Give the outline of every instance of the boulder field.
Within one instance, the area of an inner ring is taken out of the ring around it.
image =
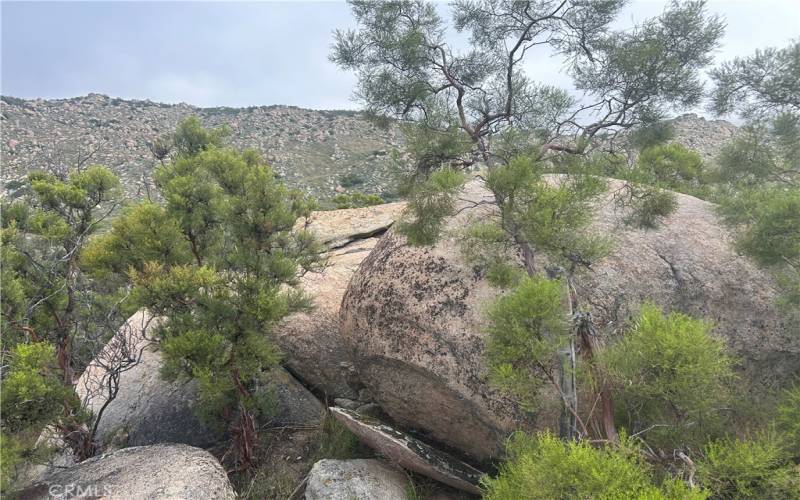
[[[531,414],[488,384],[484,358],[486,305],[503,291],[488,285],[483,272],[463,260],[460,242],[468,224],[496,215],[491,196],[480,180],[472,180],[462,189],[457,214],[447,219],[441,241],[430,247],[413,247],[391,225],[403,214],[404,203],[317,213],[297,225],[314,233],[326,248],[324,269],[304,275],[299,282],[317,306],[312,312],[290,315],[271,333],[284,353],[284,365],[271,373],[278,402],[277,425],[312,427],[319,422],[325,406],[318,398],[357,411],[330,409],[331,413],[365,442],[396,464],[473,494],[481,472],[429,445],[441,445],[455,456],[479,463],[502,456],[504,439],[514,430],[555,429],[558,410],[553,393],[544,396],[555,403]],[[575,276],[575,285],[582,304],[603,340],[624,332],[628,320],[644,301],[714,321],[714,330],[742,361],[740,368],[749,390],[764,390],[800,371],[800,337],[792,334],[774,305],[777,291],[771,276],[732,250],[730,233],[716,219],[713,205],[689,196],[678,195],[678,210],[653,231],[627,227],[613,200],[622,183],[610,179],[607,194],[598,201],[592,228],[611,239],[611,253]],[[211,447],[226,436],[205,427],[194,413],[198,392],[193,382],[165,382],[159,375],[161,356],[152,335],[159,320],[143,310],[131,317],[80,378],[75,390],[94,414],[104,409],[97,436],[102,456],[59,471],[39,471],[39,481],[25,492],[46,495],[51,481],[90,479],[105,474],[118,485],[141,482],[146,494],[153,488],[175,488],[173,498],[231,498],[230,484],[216,479],[221,468],[211,455],[190,446]],[[309,475],[306,495],[363,495],[380,488],[400,498],[408,482],[395,467],[372,461],[320,462]],[[167,485],[117,466],[144,453],[152,454],[158,471],[163,463]],[[122,358],[136,360],[121,374],[119,395],[108,404],[104,365],[119,363]],[[374,412],[388,417],[390,426],[362,415]],[[197,485],[182,481],[182,474],[200,481]],[[545,259],[537,257],[537,265],[544,273]],[[69,457],[63,454],[61,466],[70,466]]]

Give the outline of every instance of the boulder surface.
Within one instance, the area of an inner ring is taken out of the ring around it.
[[[306,500],[407,500],[406,490],[408,483],[408,479],[402,471],[376,459],[334,460],[326,459],[315,463],[309,474],[305,494]]]
[[[308,273],[301,278],[300,286],[314,301],[314,309],[309,312],[296,313],[286,318],[276,330],[276,339],[285,354],[285,365],[306,384],[328,395],[331,399],[338,398],[359,399],[358,392],[361,387],[357,380],[354,368],[339,334],[339,310],[344,292],[351,277],[362,261],[377,243],[379,235],[387,230],[405,207],[405,203],[392,203],[364,208],[314,212],[307,222],[298,222],[297,228],[304,227],[315,235],[328,250],[325,256],[326,264],[321,272]]]
[[[341,311],[341,331],[363,383],[383,409],[401,426],[421,430],[431,439],[455,447],[481,460],[502,454],[502,442],[514,429],[555,428],[556,412],[528,413],[487,384],[484,358],[485,306],[502,292],[488,284],[482,271],[464,262],[459,243],[464,229],[471,223],[495,215],[492,196],[478,179],[465,185],[457,214],[446,221],[443,237],[432,247],[414,247],[393,229],[386,234],[355,273],[344,296]],[[744,362],[745,380],[753,380],[757,388],[785,379],[800,368],[800,337],[791,335],[774,305],[777,292],[772,277],[732,249],[730,235],[715,217],[713,205],[687,195],[677,195],[678,209],[655,230],[634,229],[622,223],[625,214],[615,209],[614,192],[622,187],[618,181],[609,181],[609,191],[597,204],[593,228],[612,239],[612,253],[575,277],[582,308],[590,313],[597,330],[605,337],[620,331],[642,303],[650,300],[663,307],[714,321],[715,330]],[[542,257],[536,263],[544,273]]]
[[[329,409],[335,418],[341,422],[362,441],[392,462],[405,468],[436,480],[453,488],[475,494],[481,494],[479,483],[484,473],[461,461],[424,443],[413,437],[375,419],[341,408],[333,407]]]
[[[166,381],[161,376],[162,357],[151,337],[158,320],[142,309],[131,317],[98,357],[80,377],[76,390],[88,408],[96,415],[105,406],[96,435],[101,449],[149,445],[162,442],[180,443],[201,447],[211,447],[225,437],[222,431],[210,429],[197,416],[195,410],[199,403],[197,383],[193,381]],[[276,399],[276,412],[271,423],[286,425],[319,423],[325,408],[307,389],[282,368],[276,367],[265,377],[272,384]],[[106,387],[108,376],[103,367],[117,362],[125,355],[136,361],[120,375],[119,390],[115,398],[106,404],[109,399]]]
[[[204,450],[181,444],[160,444],[151,446],[127,448],[93,458],[51,475],[20,493],[20,498],[31,499],[93,498],[102,499],[126,498],[139,499],[235,499],[236,495],[223,468],[211,454]]]

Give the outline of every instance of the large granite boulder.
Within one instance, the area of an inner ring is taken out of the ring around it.
[[[314,212],[308,221],[300,221],[297,227],[304,227],[315,235],[328,250],[325,256],[326,264],[321,272],[307,273],[301,280],[301,286],[313,299],[315,309],[306,313],[296,313],[286,318],[276,330],[276,339],[284,352],[286,366],[306,384],[328,395],[331,399],[338,398],[359,399],[358,391],[361,387],[356,378],[354,369],[339,335],[339,309],[344,292],[351,277],[361,262],[378,242],[378,236],[388,229],[404,208],[405,203],[392,203],[364,208]]]
[[[181,443],[199,447],[210,447],[226,437],[221,431],[209,428],[197,417],[195,409],[199,403],[197,383],[193,381],[166,381],[160,375],[162,359],[157,343],[152,340],[153,330],[159,322],[143,309],[132,316],[81,376],[75,389],[87,408],[97,415],[102,409],[96,436],[101,450],[132,446],[141,446],[164,442]],[[317,424],[324,413],[324,407],[308,390],[283,369],[278,367],[271,370],[266,377],[271,383],[277,403],[277,410],[271,421],[277,425]],[[116,397],[109,401],[108,376],[105,366],[119,366],[120,361],[130,364],[120,375]]]
[[[221,436],[200,421],[194,412],[197,401],[197,384],[193,382],[168,382],[159,375],[162,363],[157,343],[152,337],[160,321],[145,310],[140,310],[125,323],[100,354],[87,368],[77,382],[76,391],[88,409],[95,415],[102,414],[98,424],[96,437],[101,450],[131,446],[142,446],[165,442],[181,443],[204,448],[219,442]],[[116,397],[110,399],[108,367],[120,366],[121,362],[129,365],[120,375]]]
[[[96,457],[50,475],[19,493],[18,499],[56,499],[79,498],[110,499],[126,498],[137,499],[235,499],[236,495],[224,470],[216,459],[205,450],[181,444],[161,444],[149,446],[128,448]]]
[[[484,357],[485,305],[501,292],[489,285],[481,271],[465,263],[460,248],[461,231],[473,221],[492,216],[495,208],[489,203],[493,198],[478,179],[465,185],[458,214],[447,221],[442,239],[433,247],[411,247],[403,236],[391,229],[360,266],[350,282],[341,307],[341,331],[362,381],[383,409],[401,426],[417,429],[431,439],[457,448],[481,460],[502,454],[502,441],[516,428],[554,427],[557,411],[529,414],[487,384]],[[744,361],[744,378],[763,388],[800,369],[800,337],[791,333],[774,306],[777,291],[771,276],[734,251],[728,234],[715,217],[712,205],[690,196],[678,195],[678,210],[657,229],[648,231],[625,226],[612,198],[621,183],[610,180],[608,195],[598,203],[593,227],[613,240],[614,247],[610,255],[576,278],[581,303],[588,308],[599,331],[605,336],[621,327],[644,301],[652,301],[670,310],[678,310],[715,321],[715,330]]]
[[[309,474],[305,494],[305,500],[406,500],[409,480],[403,471],[379,460],[370,459],[338,460],[326,459],[315,463]]]

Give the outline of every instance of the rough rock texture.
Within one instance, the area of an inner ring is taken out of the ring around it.
[[[715,159],[723,146],[731,140],[738,131],[738,127],[724,120],[708,120],[695,114],[685,114],[671,120],[675,135],[672,142],[676,142],[698,153],[707,162]]]
[[[29,499],[89,498],[104,499],[130,498],[135,499],[235,499],[236,495],[228,480],[226,473],[214,457],[204,450],[181,444],[160,444],[151,446],[128,448],[94,458],[49,476],[39,483],[20,492],[20,498]]]
[[[115,366],[120,360],[128,356],[135,360],[128,369],[121,374],[118,394],[105,408],[98,427],[97,437],[102,448],[149,445],[162,442],[175,442],[201,447],[208,447],[217,442],[221,437],[201,423],[194,413],[197,390],[194,382],[167,382],[160,377],[161,356],[151,338],[159,320],[142,309],[132,316],[109,343],[98,358],[92,362],[77,383],[76,390],[88,409],[97,415],[108,399],[106,370],[102,366]]]
[[[144,310],[131,317],[97,360],[92,363],[79,380],[76,390],[88,408],[96,414],[109,398],[103,389],[106,380],[101,365],[128,353],[140,361],[121,374],[118,396],[108,404],[98,426],[97,438],[102,448],[150,445],[161,442],[182,443],[200,447],[208,447],[218,442],[224,436],[206,427],[196,416],[194,409],[198,403],[196,382],[168,382],[160,377],[161,355],[149,338],[157,322]],[[277,424],[312,424],[318,422],[325,410],[320,402],[282,368],[274,368],[267,378],[273,382],[277,400],[277,412],[272,421]]]
[[[373,459],[341,460],[326,459],[315,463],[309,474],[305,494],[306,500],[406,500],[406,488],[408,484],[408,479],[402,471],[379,460]]]
[[[392,462],[410,470],[426,476],[457,489],[480,495],[479,481],[483,473],[467,464],[379,421],[342,408],[333,407],[329,409],[332,414],[360,439]]]
[[[406,206],[405,202],[395,202],[361,208],[344,209],[325,211],[316,211],[306,220],[298,221],[296,228],[303,227],[314,234],[320,242],[330,249],[342,247],[352,242],[363,239],[382,233],[389,228],[400,215]]]
[[[393,203],[365,208],[315,212],[306,227],[324,244],[331,249],[326,256],[327,265],[322,272],[306,274],[301,281],[301,286],[313,299],[315,307],[311,312],[294,314],[285,319],[281,326],[276,329],[276,339],[286,355],[285,365],[306,383],[333,398],[340,397],[357,400],[360,385],[357,381],[352,363],[339,334],[339,309],[344,292],[351,277],[361,262],[377,243],[378,237],[368,237],[386,231],[404,208],[405,203]]]
[[[527,415],[487,384],[484,360],[484,306],[499,293],[483,279],[481,272],[466,265],[460,254],[459,233],[469,221],[486,217],[492,208],[484,205],[465,209],[446,223],[446,234],[434,247],[411,247],[402,236],[390,230],[356,272],[342,301],[341,329],[363,381],[381,407],[400,425],[425,431],[431,439],[456,447],[482,460],[500,454],[502,441],[512,429],[553,426],[552,415]],[[659,229],[647,231],[625,227],[610,198],[618,183],[612,182],[608,197],[598,204],[595,228],[612,238],[616,246],[610,255],[576,278],[583,305],[589,309],[600,332],[606,336],[622,326],[643,301],[652,300],[670,310],[679,310],[716,321],[715,331],[744,359],[746,373],[759,385],[769,385],[775,379],[785,378],[800,367],[800,337],[790,334],[773,306],[777,291],[769,275],[732,250],[728,235],[715,218],[712,205],[689,196],[678,195],[679,208]],[[473,201],[492,198],[478,180],[469,182],[460,198]]]
[[[321,402],[290,374],[285,370],[279,367],[271,370],[266,378],[272,382],[277,400],[277,413],[271,419],[271,424],[284,426],[299,425],[315,425],[323,418],[325,409]]]
[[[387,151],[404,147],[398,127],[380,128],[369,121],[359,112],[309,110],[288,106],[265,106],[242,108],[200,108],[183,103],[174,105],[146,101],[112,98],[98,93],[80,97],[51,100],[27,100],[4,96],[0,105],[0,152],[3,158],[2,182],[13,182],[5,188],[7,195],[13,195],[19,185],[13,184],[32,170],[51,163],[66,166],[91,153],[91,162],[106,165],[121,177],[124,190],[130,197],[141,198],[147,196],[147,186],[152,186],[152,173],[155,163],[147,145],[153,139],[174,130],[178,120],[197,115],[206,126],[227,125],[231,130],[230,143],[238,149],[251,148],[261,152],[288,185],[303,190],[320,200],[336,195],[341,177],[348,174],[361,183],[352,188],[378,194],[395,188],[395,163]]]

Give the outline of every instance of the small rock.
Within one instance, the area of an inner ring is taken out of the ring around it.
[[[342,460],[333,460],[327,459],[316,462],[309,473],[305,496],[306,500],[405,500],[408,480],[402,471],[376,459]]]
[[[363,442],[379,452],[393,463],[458,489],[480,495],[479,481],[483,473],[471,466],[375,419],[364,416],[342,408],[330,407],[331,414],[341,422]]]

